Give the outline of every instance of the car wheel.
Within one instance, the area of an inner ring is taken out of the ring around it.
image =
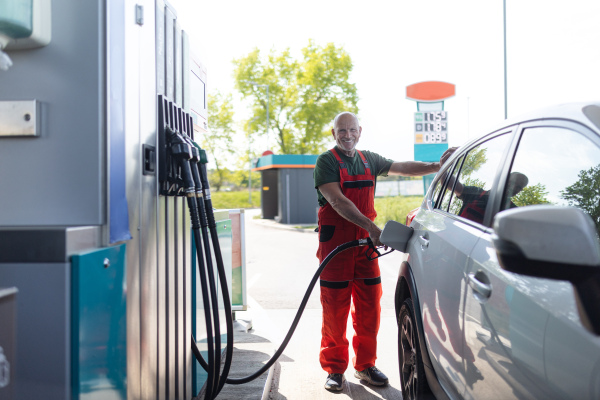
[[[402,394],[404,400],[423,399],[427,388],[426,380],[420,347],[413,304],[412,299],[408,298],[404,302],[401,307],[398,320],[399,322],[398,341],[399,345],[398,353]]]

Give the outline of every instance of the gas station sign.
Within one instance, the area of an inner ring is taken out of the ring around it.
[[[448,113],[445,111],[420,111],[414,113],[414,120],[415,144],[423,144],[448,143]]]
[[[444,100],[454,96],[455,94],[455,85],[450,83],[438,81],[426,81],[413,84],[406,87],[406,98],[410,100],[416,101],[417,110],[414,114],[414,161],[437,162],[448,147],[448,112],[444,110]],[[426,176],[423,181],[424,187],[424,191],[426,191],[432,179],[434,174]]]

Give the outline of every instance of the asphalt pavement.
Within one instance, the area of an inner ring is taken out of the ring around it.
[[[246,210],[246,246],[248,301],[248,311],[236,312],[233,363],[229,377],[239,378],[250,374],[262,367],[275,352],[285,336],[295,316],[303,294],[318,265],[315,254],[318,243],[317,234],[311,229],[301,226],[289,226],[270,220],[257,219],[260,210]],[[398,371],[397,340],[397,328],[393,303],[393,296],[398,269],[404,255],[394,252],[380,260],[383,289],[381,324],[378,340],[378,359],[376,364],[389,378],[390,384],[383,388],[373,387],[356,379],[351,364],[346,372],[346,382],[341,393],[330,393],[323,388],[327,374],[321,369],[318,358],[320,344],[321,310],[319,299],[319,289],[315,288],[294,334],[287,347],[274,365],[256,380],[242,385],[225,385],[218,399],[304,400],[333,399],[402,399]],[[353,330],[350,317],[346,336],[351,340]]]

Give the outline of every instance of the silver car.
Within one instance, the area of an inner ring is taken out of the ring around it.
[[[395,296],[399,332],[398,349],[403,398],[474,399],[600,399],[600,153],[600,104],[571,104],[544,110],[513,121],[507,120],[502,127],[461,146],[435,177],[420,207],[407,218],[411,231],[407,242],[386,225],[382,237],[383,242],[408,254],[401,266]]]

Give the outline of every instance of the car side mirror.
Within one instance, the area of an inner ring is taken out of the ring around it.
[[[401,252],[405,252],[408,242],[412,236],[414,229],[398,222],[393,220],[389,220],[385,225],[380,236],[380,240],[383,244],[396,250]]]
[[[494,221],[494,232],[492,238],[501,268],[511,272],[535,277],[569,281],[574,285],[578,309],[582,324],[589,330],[600,336],[600,244],[593,220],[579,208],[538,205],[510,209],[497,214]]]

